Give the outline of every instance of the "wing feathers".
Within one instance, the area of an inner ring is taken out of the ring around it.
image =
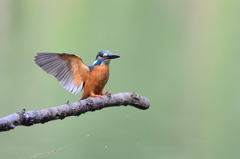
[[[35,60],[36,64],[42,68],[43,70],[57,78],[62,86],[67,90],[73,94],[78,94],[82,89],[84,85],[84,83],[88,75],[89,70],[87,66],[83,64],[83,63],[80,57],[70,54],[47,53],[38,53],[35,58]]]

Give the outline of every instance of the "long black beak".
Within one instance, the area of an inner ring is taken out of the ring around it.
[[[121,57],[119,55],[111,54],[107,56],[107,59],[113,59]]]

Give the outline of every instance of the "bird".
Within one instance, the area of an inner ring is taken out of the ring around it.
[[[84,64],[82,59],[78,56],[73,54],[67,53],[47,53],[43,52],[39,53],[35,56],[35,63],[40,67],[47,73],[55,77],[66,90],[75,95],[79,93],[83,90],[83,94],[81,99],[85,99],[89,97],[96,97],[103,98],[103,94],[104,95],[110,94],[107,90],[104,94],[103,91],[104,87],[109,79],[109,65],[111,60],[121,57],[119,55],[115,54],[108,50],[102,50],[97,53],[95,60],[92,65],[88,66]]]

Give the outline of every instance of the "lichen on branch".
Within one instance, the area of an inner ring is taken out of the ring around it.
[[[125,106],[129,105],[142,110],[148,109],[150,106],[149,99],[136,93],[120,93],[116,94],[111,95],[111,94],[106,95],[102,98],[92,98],[92,97],[72,103],[71,104],[67,103],[63,105],[58,106],[49,108],[48,109],[27,111],[23,109],[16,113],[8,115],[8,116],[1,118],[0,119],[0,131],[7,131],[13,129],[17,126],[29,126],[40,123],[45,123],[53,120],[62,119],[69,116],[78,116],[86,112],[99,110],[103,108],[121,106]]]

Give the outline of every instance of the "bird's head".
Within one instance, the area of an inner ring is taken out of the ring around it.
[[[102,64],[108,65],[110,63],[111,59],[119,58],[121,56],[114,54],[108,50],[102,50],[100,51],[99,51],[96,57],[96,59],[90,67],[89,65],[90,70],[93,70],[95,66],[104,65]]]
[[[111,51],[107,50],[102,50],[100,51],[99,51],[96,57],[96,60],[103,59],[113,59],[118,58],[121,56],[112,53]]]

